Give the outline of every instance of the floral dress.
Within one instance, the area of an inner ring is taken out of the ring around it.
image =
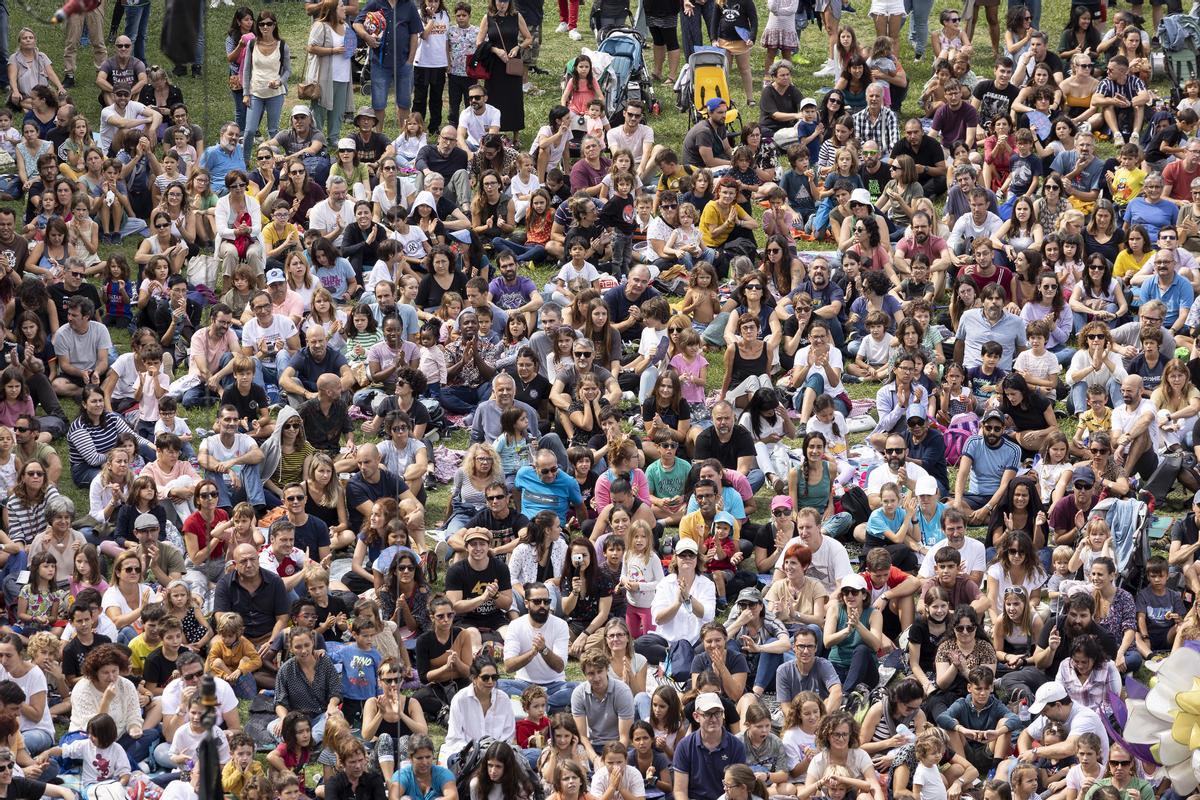
[[[798,0],[768,0],[767,9],[769,13],[767,25],[764,29],[761,41],[763,47],[777,49],[786,49],[796,52],[799,48],[799,41],[795,27],[795,18],[798,8]]]

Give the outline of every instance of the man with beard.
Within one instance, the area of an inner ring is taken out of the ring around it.
[[[835,344],[840,349],[845,345],[845,335],[841,317],[845,306],[845,293],[843,288],[830,279],[831,273],[829,262],[824,256],[816,256],[809,269],[809,277],[798,285],[794,291],[810,294],[813,304],[813,314],[827,322]]]
[[[918,480],[929,476],[924,468],[908,461],[908,448],[903,436],[899,434],[889,434],[884,443],[884,462],[871,470],[865,490],[872,510],[881,506],[880,493],[882,486],[888,483],[895,483],[901,490],[902,494],[906,491],[914,491]]]
[[[571,695],[578,683],[566,680],[566,668],[571,633],[564,618],[551,614],[551,594],[545,583],[535,582],[525,586],[527,613],[509,624],[504,644],[504,670],[516,674],[516,678],[499,680],[498,688],[513,697],[519,697],[525,689],[532,685],[541,686],[547,692],[549,713],[554,713],[568,709],[571,704]]]
[[[1143,396],[1143,378],[1139,375],[1126,375],[1121,382],[1121,392],[1124,403],[1113,410],[1111,417],[1114,457],[1117,464],[1123,467],[1128,475],[1139,475],[1147,480],[1157,463],[1156,453],[1161,443],[1156,406]]]
[[[859,176],[864,186],[870,193],[872,198],[879,198],[884,187],[890,181],[890,166],[881,160],[881,153],[879,143],[873,140],[867,140],[862,147],[862,161],[859,168]]]
[[[855,133],[860,141],[874,140],[878,146],[890,151],[900,138],[898,120],[895,112],[883,104],[883,88],[877,83],[868,84],[865,93],[867,106],[852,115],[852,122]]]
[[[714,405],[711,411],[712,425],[694,438],[692,446],[696,462],[709,458],[716,458],[724,468],[737,471],[745,475],[750,484],[752,492],[756,492],[765,483],[765,475],[757,466],[756,454],[753,437],[748,429],[735,424],[735,410],[729,402],[721,401]]]
[[[1090,592],[1077,592],[1068,596],[1064,601],[1062,614],[1049,620],[1043,627],[1033,655],[1033,664],[1048,675],[1056,674],[1060,663],[1069,657],[1073,640],[1085,634],[1095,636],[1108,657],[1115,660],[1117,649],[1117,642],[1104,628],[1095,622],[1095,601]]]
[[[994,235],[998,233],[1003,223],[989,208],[989,195],[981,188],[976,187],[969,192],[968,199],[970,213],[962,215],[954,224],[947,243],[960,265],[966,267],[972,264],[972,245],[977,240],[988,241]]]
[[[445,126],[441,130],[435,143],[428,144],[419,151],[414,165],[417,171],[416,176],[419,188],[427,188],[425,185],[434,174],[441,175],[458,198],[463,191],[462,197],[469,198],[469,180],[468,176],[469,158],[466,150],[457,146],[458,132],[454,126]]]
[[[529,518],[511,507],[510,494],[504,479],[495,479],[485,489],[484,494],[486,506],[475,515],[467,524],[467,529],[480,527],[488,529],[491,533],[491,554],[506,558],[516,547],[530,522]],[[449,536],[448,543],[456,553],[465,554],[466,548],[461,531]],[[523,612],[525,608],[519,595],[514,590],[514,602],[518,611]]]
[[[1153,300],[1138,307],[1138,319],[1110,331],[1113,343],[1111,349],[1122,358],[1124,367],[1127,371],[1136,357],[1144,352],[1141,340],[1141,331],[1149,329],[1159,330],[1163,336],[1160,352],[1170,354],[1176,351],[1176,341],[1171,331],[1163,326],[1166,310],[1166,305],[1159,300]]]
[[[661,295],[651,284],[650,270],[644,265],[638,265],[631,268],[623,285],[608,290],[601,296],[609,310],[612,326],[619,331],[625,341],[635,341],[641,336],[642,328],[642,305],[648,300]]]
[[[970,211],[969,197],[971,193],[978,185],[978,169],[970,164],[959,164],[954,167],[953,176],[953,185],[949,186],[946,196],[946,202],[944,207],[942,221],[948,228],[953,229],[959,218]],[[994,193],[985,187],[981,187],[986,192],[988,199],[988,211],[998,215],[998,207]]]
[[[953,264],[953,256],[946,241],[932,233],[932,220],[927,212],[917,211],[911,217],[910,231],[896,244],[893,266],[898,274],[911,274],[913,262],[918,255],[923,255],[928,260],[930,275],[934,283],[934,294],[939,297],[945,284],[946,272]]]
[[[478,405],[490,395],[491,389],[489,381],[495,373],[495,347],[479,337],[477,317],[473,311],[465,311],[459,318],[460,338],[446,347],[447,381],[442,387],[439,395],[443,406],[449,413],[466,414],[473,412]]]
[[[953,498],[949,505],[968,515],[972,525],[983,525],[1005,496],[1009,482],[1014,478],[1021,463],[1021,447],[1004,436],[1005,418],[999,410],[993,409],[985,413],[981,421],[981,433],[971,436],[964,445],[957,472]]]
[[[353,121],[358,130],[350,137],[354,142],[359,163],[365,164],[373,177],[378,175],[379,161],[386,156],[395,154],[388,137],[377,131],[378,119],[373,109],[369,105],[358,108]]]
[[[492,379],[491,384],[492,390],[490,398],[481,402],[475,410],[469,439],[473,443],[491,443],[502,435],[501,418],[506,411],[515,408],[525,412],[529,423],[528,434],[538,442],[538,447],[550,449],[555,453],[561,468],[565,470],[569,465],[565,448],[560,437],[555,432],[541,436],[537,411],[532,407],[516,398],[516,380],[506,372],[498,372]]]
[[[968,368],[978,366],[982,363],[981,350],[985,343],[996,342],[1003,348],[999,368],[1011,372],[1014,356],[1026,347],[1025,323],[1021,318],[1005,310],[1006,297],[1003,287],[998,284],[990,284],[981,292],[983,307],[970,309],[964,313],[957,329],[954,360]]]
[[[1074,468],[1071,479],[1073,491],[1063,497],[1054,504],[1048,516],[1049,527],[1053,532],[1053,545],[1075,546],[1084,528],[1088,516],[1098,501],[1098,497],[1094,490],[1096,479],[1093,469],[1086,464]]]
[[[926,135],[919,119],[911,118],[904,123],[903,138],[891,148],[890,157],[893,164],[900,155],[909,155],[915,162],[917,179],[922,188],[924,197],[933,199],[946,193],[946,177],[948,170],[943,149],[940,142]]]
[[[1061,151],[1051,163],[1050,172],[1056,172],[1064,178],[1064,191],[1072,198],[1084,203],[1094,202],[1099,196],[1101,182],[1104,176],[1104,163],[1095,157],[1095,138],[1089,133],[1079,133],[1076,138],[1076,149]]]
[[[16,216],[13,207],[0,208],[0,270],[3,274],[2,280],[12,283],[14,290],[16,285],[20,283],[20,275],[23,270],[28,253],[28,242],[24,237],[16,233]]]
[[[802,545],[810,549],[812,561],[805,571],[805,575],[820,582],[829,596],[835,594],[841,579],[853,572],[846,548],[839,542],[823,533],[819,513],[814,509],[806,507],[798,510],[795,515],[796,535],[783,546],[782,551],[787,554],[794,545]],[[773,575],[773,581],[786,581],[781,562],[776,565]]]
[[[941,144],[945,148],[957,141],[963,141],[969,149],[974,150],[976,130],[978,123],[978,113],[973,105],[963,100],[963,86],[956,80],[952,78],[942,86],[946,102],[934,112],[931,130],[938,134]],[[905,133],[907,137],[908,127],[906,123]]]
[[[945,455],[945,442],[942,432],[930,424],[926,405],[911,405],[907,413],[907,430],[902,434],[908,450],[907,457],[910,466],[923,468],[936,482],[938,497],[947,496],[949,492],[947,465]]]
[[[717,482],[709,478],[700,478],[694,487],[693,493],[698,509],[687,514],[681,520],[679,526],[679,540],[690,539],[702,546],[705,538],[709,536],[718,510],[718,503],[721,492],[721,488]],[[732,528],[731,538],[737,540],[740,533],[740,524],[735,518]]]
[[[491,296],[499,307],[511,314],[525,314],[529,328],[533,329],[536,312],[543,304],[544,300],[534,281],[526,276],[519,276],[517,272],[518,266],[515,256],[511,252],[502,251],[495,257],[500,275],[492,280],[488,287]]]
[[[355,385],[355,379],[342,351],[328,347],[328,335],[321,325],[311,325],[307,331],[307,345],[299,350],[279,376],[279,387],[287,393],[292,406],[299,408],[304,401],[318,399],[319,378],[328,375],[340,380],[340,389],[347,391]],[[309,428],[310,441],[314,432]]]
[[[816,693],[822,700],[826,713],[831,713],[840,708],[843,694],[841,683],[832,665],[827,659],[817,656],[817,635],[811,626],[802,627],[792,635],[792,647],[795,659],[780,665],[776,671],[776,684],[777,698],[781,704],[790,703],[800,692],[809,691]]]

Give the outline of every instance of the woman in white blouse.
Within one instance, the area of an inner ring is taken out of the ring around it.
[[[229,171],[224,179],[228,194],[218,200],[215,210],[215,225],[217,241],[215,256],[222,261],[224,274],[229,278],[240,261],[246,261],[262,282],[265,268],[265,250],[262,239],[262,213],[259,201],[245,191],[250,180],[243,171],[235,169]]]
[[[525,584],[533,582],[544,582],[550,592],[552,608],[558,613],[561,605],[561,594],[559,586],[568,547],[557,515],[549,511],[542,511],[535,515],[509,557],[509,569],[517,613],[525,613],[524,596]],[[488,492],[499,491],[489,487]]]
[[[471,684],[456,693],[451,701],[446,736],[440,752],[440,761],[448,766],[452,758],[457,757],[470,741],[490,737],[498,741],[513,742],[515,735],[515,718],[509,697],[498,689],[499,670],[491,655],[480,653],[472,662],[469,669]]]

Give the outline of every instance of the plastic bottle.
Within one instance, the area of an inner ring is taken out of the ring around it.
[[[1021,702],[1019,709],[1018,716],[1021,722],[1026,723],[1030,722],[1031,716],[1028,700],[1024,699]]]

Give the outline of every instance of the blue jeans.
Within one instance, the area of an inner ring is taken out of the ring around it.
[[[556,681],[539,685],[546,690],[548,697],[548,706],[551,713],[570,708],[572,691],[580,683],[571,681]],[[503,679],[498,682],[499,689],[511,697],[519,697],[524,690],[533,684],[531,682],[519,679]]]
[[[447,386],[442,386],[439,395],[440,400],[445,410],[452,414],[468,414],[473,412],[478,405],[489,398],[491,394],[491,382],[486,382],[477,388],[463,385]]]
[[[255,380],[262,380],[261,386],[269,385],[278,386],[278,378],[290,363],[290,354],[285,347],[277,353],[273,364],[269,360],[265,362],[255,359],[256,363]]]
[[[1143,658],[1136,648],[1131,646],[1125,653],[1126,669],[1126,674],[1134,675],[1144,662]],[[27,741],[28,743],[28,736],[26,736]]]
[[[824,373],[820,370],[811,371],[803,384],[803,388],[810,388],[819,396],[826,393],[827,386]],[[851,409],[842,396],[832,397],[836,409],[844,415],[849,416]],[[793,407],[798,411],[803,407],[804,391],[796,391],[793,400]]]
[[[746,476],[752,490],[752,493],[756,493],[765,483],[765,475],[760,469],[754,468]]]
[[[414,73],[413,65],[405,63],[396,63],[393,71],[391,63],[383,63],[376,54],[372,54],[371,91],[371,105],[378,115],[387,111],[388,94],[395,85],[396,107],[406,111],[411,108]]]
[[[711,264],[715,263],[719,253],[713,248],[704,247],[701,256],[696,258],[687,253],[681,255],[680,260],[688,270],[692,269],[696,263],[702,260]]]
[[[840,539],[844,537],[853,527],[853,516],[848,512],[843,511],[836,513],[823,523],[821,527],[824,534]]]
[[[234,120],[238,125],[239,129],[244,131],[245,127],[247,113],[247,109],[244,103],[244,91],[239,89],[230,92],[232,98],[234,110]]]
[[[125,6],[125,35],[132,40],[133,47],[133,56],[146,63],[145,45],[147,36],[151,6],[147,4],[138,6],[132,5]]]
[[[127,732],[116,741],[125,751],[132,766],[147,760],[153,750],[154,746],[162,740],[161,726],[156,726],[152,728],[145,729],[140,737],[136,739],[132,738]]]
[[[504,251],[511,252],[519,263],[535,262],[540,263],[546,259],[547,254],[545,248],[540,244],[528,245],[520,244],[501,237],[494,237],[491,243],[497,252]]]
[[[775,654],[771,653],[760,653],[757,667],[752,688],[760,688],[767,692],[773,693],[775,689],[776,670],[784,663],[784,653]]]
[[[225,509],[231,509],[236,501],[246,500],[252,505],[257,507],[266,505],[265,495],[262,477],[257,465],[242,465],[241,470],[242,487],[234,491],[231,487],[227,475],[213,472],[205,471],[205,477],[216,482],[219,494],[218,506]]]
[[[1087,384],[1083,381],[1072,384],[1070,392],[1070,396],[1073,412],[1077,414],[1087,408]],[[1114,408],[1118,407],[1124,403],[1121,393],[1120,382],[1114,379],[1110,379],[1106,386],[1109,396],[1110,406]]]
[[[204,61],[206,42],[205,26],[206,8],[204,3],[198,4],[199,9],[198,32],[198,38],[193,58],[194,65],[203,65]]]
[[[23,732],[23,737],[27,748],[31,755],[37,755],[53,746],[56,743],[53,734],[47,733],[43,730],[36,729]]]
[[[236,697],[241,700],[251,700],[257,695],[259,691],[256,680],[252,674],[242,674],[233,685],[233,687]]]
[[[100,471],[100,467],[95,467],[85,464],[80,463],[76,464],[71,464],[70,470],[72,478],[77,487],[82,488],[88,488],[91,482]]]
[[[1059,364],[1065,371],[1069,365],[1076,350],[1064,343],[1055,348],[1051,348],[1049,351],[1055,354]]]
[[[272,138],[278,133],[280,119],[284,102],[286,96],[282,94],[277,96],[265,99],[251,96],[249,111],[246,118],[246,126],[243,131],[245,138],[244,147],[253,154],[254,149],[252,145],[253,138],[257,133],[265,114],[267,122],[267,138]]]
[[[912,0],[913,9],[910,18],[909,38],[918,60],[922,58],[930,41],[929,26],[929,19],[933,5],[933,0]]]

